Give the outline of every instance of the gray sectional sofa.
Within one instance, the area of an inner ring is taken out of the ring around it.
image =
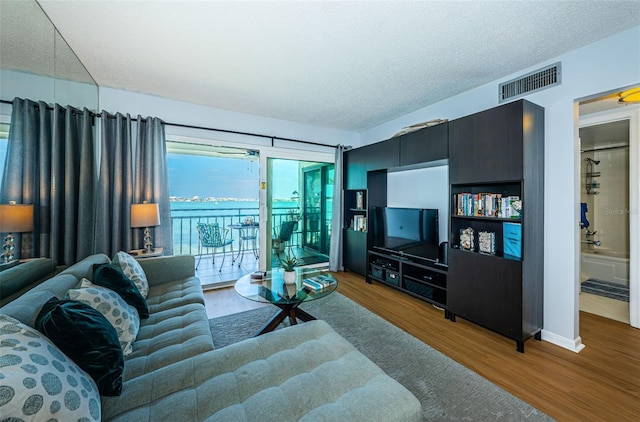
[[[151,317],[142,320],[131,354],[125,357],[121,396],[101,397],[101,418],[105,421],[294,421],[417,421],[422,419],[420,403],[409,391],[386,374],[323,321],[313,321],[280,330],[218,349],[213,344],[204,304],[204,298],[199,279],[194,274],[194,256],[183,255],[139,260],[150,284],[147,302]],[[0,308],[0,315],[6,315],[32,327],[41,307],[53,296],[62,299],[67,290],[78,287],[83,276],[91,280],[93,264],[111,262],[106,255],[94,255],[83,260],[42,283]]]

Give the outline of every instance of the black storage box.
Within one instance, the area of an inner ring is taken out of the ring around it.
[[[384,280],[384,272],[383,268],[379,266],[374,264],[370,264],[370,273],[372,277],[382,280]]]
[[[428,299],[434,299],[434,288],[420,283],[412,281],[414,280],[405,279],[405,288],[410,291]]]
[[[400,278],[398,272],[387,269],[386,268],[385,275],[385,281],[392,284],[399,286],[400,282]]]

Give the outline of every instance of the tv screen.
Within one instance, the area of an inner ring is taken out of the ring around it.
[[[387,207],[383,208],[383,223],[381,229],[383,235],[377,238],[383,241],[381,247],[408,256],[427,259],[436,261],[439,257],[438,210],[434,209],[402,208]]]

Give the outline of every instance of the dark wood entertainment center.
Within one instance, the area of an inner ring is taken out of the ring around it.
[[[539,340],[543,325],[544,157],[544,109],[526,100],[521,100],[345,152],[344,159],[344,267],[365,276],[368,283],[380,282],[419,298],[444,309],[445,317],[453,321],[458,316],[501,334],[515,341],[518,352],[524,352],[524,342],[532,337]],[[387,172],[392,169],[396,171],[449,162],[449,200],[447,264],[405,257],[375,248],[374,226],[380,220],[373,213],[387,205]],[[471,241],[460,236],[472,233]],[[521,203],[520,215],[514,210]],[[478,239],[481,235],[484,241],[481,246]],[[354,220],[360,223],[353,227]]]

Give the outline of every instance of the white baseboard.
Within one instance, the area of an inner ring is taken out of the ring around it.
[[[567,338],[546,330],[542,330],[542,339],[549,342],[574,352],[578,353],[584,349],[585,345],[583,344],[580,336],[574,339]]]

